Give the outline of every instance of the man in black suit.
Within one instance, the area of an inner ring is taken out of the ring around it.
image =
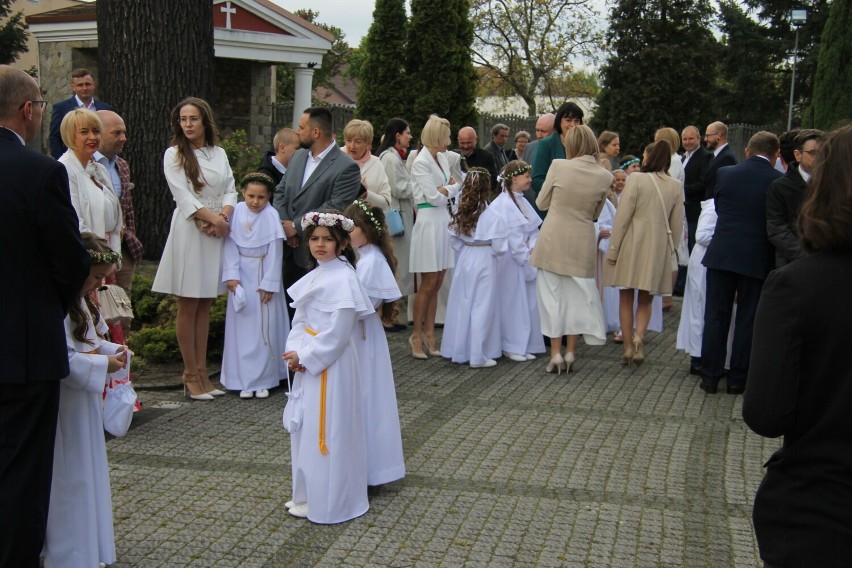
[[[737,161],[736,156],[728,144],[728,130],[726,125],[721,122],[714,122],[706,128],[704,139],[708,150],[713,153],[704,176],[704,199],[710,199],[714,197],[716,186],[716,178],[718,170],[723,167],[736,165]]]
[[[508,162],[507,154],[504,148],[509,136],[509,127],[501,122],[492,127],[492,139],[484,149],[492,154],[498,174]]]
[[[58,159],[67,149],[62,141],[60,130],[62,120],[67,113],[74,109],[81,107],[94,111],[103,110],[113,110],[109,104],[94,98],[96,84],[89,69],[79,68],[72,71],[71,89],[74,94],[68,99],[53,104],[51,118],[49,138],[49,144],[52,156]]]
[[[746,150],[747,160],[740,164],[719,169],[715,200],[717,219],[714,235],[702,262],[707,268],[705,317],[702,342],[701,373],[701,388],[708,393],[715,393],[724,370],[727,339],[733,307],[736,299],[737,309],[727,387],[728,394],[744,393],[750,357],[754,318],[763,283],[774,264],[773,251],[766,234],[766,195],[770,184],[783,174],[773,168],[778,155],[779,143],[776,135],[762,131],[751,137]]]
[[[0,297],[1,330],[0,347],[0,567],[37,567],[44,540],[51,483],[60,380],[69,374],[69,365],[65,338],[64,319],[70,305],[77,300],[88,272],[89,258],[80,239],[77,215],[71,203],[66,169],[57,161],[32,151],[25,146],[40,130],[45,105],[36,82],[26,74],[9,66],[0,66],[0,204],[4,213],[0,233],[4,254],[1,266],[4,289]]]
[[[810,180],[817,155],[824,139],[824,132],[817,130],[799,130],[794,140],[793,156],[787,160],[788,167],[785,175],[774,181],[768,189],[766,205],[767,236],[775,249],[776,268],[779,268],[803,256],[796,224],[804,198],[807,184]]]
[[[302,240],[301,218],[308,212],[320,209],[331,209],[342,211],[360,195],[360,167],[339,148],[334,137],[331,112],[325,107],[310,107],[302,114],[297,131],[301,148],[293,154],[286,171],[274,194],[273,205],[279,214],[289,246],[285,247],[283,280],[286,289],[307,273],[309,268],[308,250]]]
[[[458,133],[458,152],[464,159],[467,168],[480,167],[487,169],[491,175],[491,180],[496,180],[498,172],[493,154],[477,146],[477,135],[475,129],[469,126],[465,126],[460,129]],[[492,184],[496,182],[492,181]]]
[[[682,130],[682,144],[685,150],[682,159],[685,175],[684,189],[685,193],[685,212],[688,229],[688,247],[691,252],[695,242],[697,224],[701,209],[701,202],[705,196],[704,179],[712,154],[701,145],[700,131],[696,126],[690,125]]]

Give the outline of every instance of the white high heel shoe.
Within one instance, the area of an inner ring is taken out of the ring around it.
[[[561,354],[557,354],[551,358],[546,368],[546,372],[551,373],[555,372],[559,375],[565,368],[565,362]]]

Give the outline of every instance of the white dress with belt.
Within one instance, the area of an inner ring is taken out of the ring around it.
[[[417,207],[416,220],[413,227],[410,252],[409,268],[411,273],[428,273],[441,271],[453,267],[455,263],[448,230],[450,219],[448,204],[448,198],[437,190],[441,187],[446,187],[452,195],[458,191],[458,185],[450,185],[450,168],[445,156],[439,153],[434,157],[425,149],[417,154],[412,167],[413,189],[414,201]]]

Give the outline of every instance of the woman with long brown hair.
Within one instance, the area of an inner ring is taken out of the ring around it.
[[[215,297],[224,290],[221,280],[221,251],[224,237],[230,233],[229,220],[237,201],[234,177],[225,152],[218,144],[218,133],[212,110],[207,102],[198,98],[190,97],[179,103],[171,112],[170,121],[173,137],[164,157],[164,173],[176,205],[168,237],[152,290],[178,296],[178,307],[176,325],[177,338],[184,365],[183,381],[190,397],[196,400],[208,400],[225,393],[213,387],[206,370],[207,344],[209,329],[209,312]]]

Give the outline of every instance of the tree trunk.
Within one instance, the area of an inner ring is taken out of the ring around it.
[[[133,196],[138,236],[144,245],[146,258],[160,259],[169,229],[171,217],[175,206],[163,174],[162,159],[170,138],[169,114],[173,106],[188,95],[209,99],[212,88],[214,61],[212,1],[206,0],[98,0],[97,5],[99,92],[124,119],[128,132],[128,141],[123,156],[129,162],[134,185]]]

